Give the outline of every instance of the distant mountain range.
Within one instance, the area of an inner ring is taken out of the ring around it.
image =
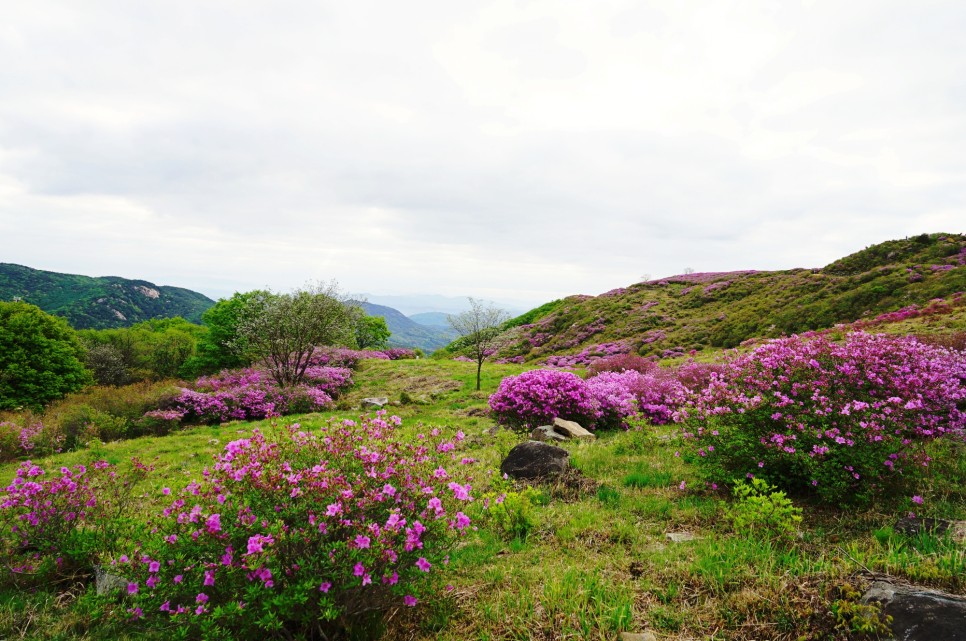
[[[48,313],[63,317],[76,329],[100,329],[126,327],[146,320],[179,316],[197,324],[202,314],[216,302],[201,293],[179,287],[159,286],[145,280],[133,280],[114,276],[92,277],[44,271],[14,264],[0,263],[0,300],[8,301],[18,299],[36,305]]]
[[[428,353],[448,344],[456,337],[456,333],[447,326],[432,325],[418,323],[391,307],[365,302],[360,304],[368,315],[385,317],[388,327],[392,333],[389,339],[390,346],[403,347],[417,347]],[[435,318],[436,314],[431,312],[430,317]],[[446,314],[439,314],[445,319]]]
[[[430,313],[455,314],[466,310],[470,307],[467,297],[460,297],[431,294],[389,295],[359,294],[359,297],[373,304],[387,306],[399,311],[408,317],[413,319],[417,314]],[[512,315],[521,314],[541,303],[497,301],[492,301],[481,299],[485,303],[494,305],[505,310]]]

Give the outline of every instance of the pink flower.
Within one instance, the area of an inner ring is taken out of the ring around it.
[[[152,561],[149,565],[149,572],[154,573],[155,573],[159,572],[160,568],[160,563],[157,561]]]
[[[202,604],[208,602],[209,598],[205,593],[199,593],[196,597],[196,603],[200,603]]]
[[[920,495],[916,495],[911,498],[912,502],[918,505],[922,505],[923,503],[923,499]]]
[[[406,595],[403,600],[405,605],[409,607],[414,607],[418,603],[418,599],[411,595]]]
[[[330,590],[332,586],[332,582],[322,582],[319,588],[320,593],[321,592],[326,593]]]
[[[425,572],[429,572],[431,567],[431,563],[427,561],[426,557],[420,557],[415,564],[421,571]]]
[[[355,544],[358,549],[366,549],[370,547],[371,541],[369,537],[362,535],[357,535],[355,539]]]
[[[354,576],[360,577],[365,574],[365,566],[361,563],[357,563],[354,567],[353,572]]]
[[[128,584],[127,589],[128,594],[132,595],[138,593],[138,583],[134,582],[132,582]]]

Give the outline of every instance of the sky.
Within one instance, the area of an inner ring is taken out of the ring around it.
[[[163,2],[35,0],[4,3],[0,39],[0,261],[66,273],[121,276],[194,289],[216,298],[265,286],[280,291],[334,278],[347,293],[468,295],[527,307],[572,294],[596,294],[642,280],[693,271],[818,267],[877,242],[924,233],[966,231],[966,6],[962,0],[658,1],[485,0],[335,1],[167,0]]]

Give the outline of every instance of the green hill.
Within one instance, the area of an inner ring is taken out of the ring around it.
[[[180,316],[192,322],[200,322],[201,314],[215,303],[202,294],[184,288],[161,286],[142,280],[133,280],[117,277],[91,277],[38,270],[14,264],[0,263],[0,300],[11,300],[18,298],[35,305],[47,312],[65,318],[75,329],[99,329],[125,327],[150,319]]]
[[[956,293],[966,292],[966,235],[941,233],[885,242],[865,249],[820,268],[777,271],[746,271],[685,274],[631,285],[596,296],[573,296],[546,304],[505,324],[505,344],[497,357],[520,357],[529,362],[554,356],[632,352],[666,359],[709,348],[730,348],[756,337],[771,337],[832,327],[914,306],[922,309],[935,299],[946,298],[953,306],[966,304],[966,299]]]
[[[417,323],[391,307],[364,302],[360,304],[367,314],[371,316],[380,316],[385,318],[388,327],[392,333],[389,339],[389,345],[394,347],[419,348],[428,353],[446,345],[455,337],[455,332],[448,327],[429,326]]]

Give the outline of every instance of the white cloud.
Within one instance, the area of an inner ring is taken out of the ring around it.
[[[563,3],[550,0],[472,2],[172,2],[148,6],[107,0],[76,5],[51,1],[16,4],[0,29],[0,227],[4,261],[75,273],[126,275],[221,294],[268,285],[283,289],[334,276],[349,290],[380,293],[427,292],[540,302],[566,294],[601,292],[633,281],[642,273],[818,266],[874,242],[928,231],[963,231],[966,166],[966,52],[960,43],[966,8],[954,0],[919,3],[873,0],[849,2],[633,2]]]

